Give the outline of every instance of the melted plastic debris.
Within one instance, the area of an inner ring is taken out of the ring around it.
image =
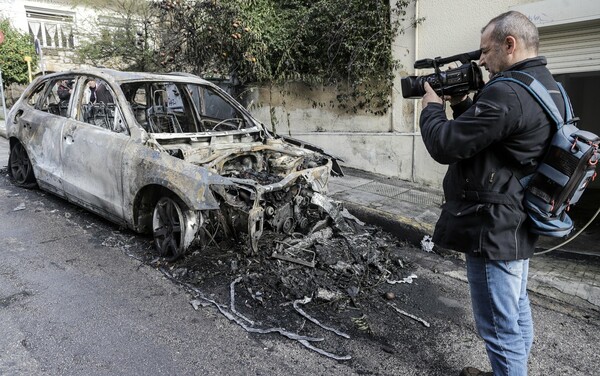
[[[421,241],[420,243],[421,245],[421,249],[426,252],[433,252],[433,249],[435,245],[432,240],[431,236],[427,235],[425,235]]]

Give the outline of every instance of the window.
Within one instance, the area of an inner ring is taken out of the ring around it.
[[[196,118],[193,113],[193,109],[190,105],[184,91],[178,84],[167,82],[148,82],[144,83],[123,84],[122,88],[134,114],[137,122],[147,131],[153,133],[178,133],[197,132]]]
[[[78,116],[78,120],[103,128],[119,133],[127,133],[127,129],[120,112],[115,104],[115,95],[107,83],[95,77],[87,77],[82,82],[84,86],[78,101],[79,107],[77,112]]]
[[[28,97],[27,100],[27,104],[32,107],[36,105],[40,97],[45,86],[46,82],[42,82],[34,89]]]
[[[221,96],[211,89],[195,85],[188,85],[188,89],[192,96],[194,102],[198,108],[201,116],[210,118],[223,120],[224,119],[239,118],[243,117],[236,108],[226,101]]]
[[[121,87],[138,123],[147,131],[151,133],[180,133],[222,131],[234,131],[253,126],[238,109],[213,88],[191,83],[165,82],[134,82],[121,84]]]
[[[43,100],[38,105],[36,108],[42,111],[61,116],[67,117],[68,113],[69,113],[70,99],[73,88],[74,80],[74,76],[66,76],[64,77],[56,78],[50,81],[46,89]]]
[[[74,13],[64,12],[60,13],[52,10],[33,8],[26,8],[26,13],[28,22],[29,32],[33,40],[38,39],[42,47],[58,48],[73,49],[74,45],[73,27],[74,23]]]
[[[132,111],[138,124],[139,124],[145,129],[149,131],[146,111],[147,105],[145,85],[140,87],[131,89],[132,91],[125,92],[126,97],[130,105]],[[129,88],[129,86],[126,87]]]

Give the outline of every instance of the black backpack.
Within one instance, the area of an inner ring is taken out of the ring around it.
[[[518,83],[528,91],[544,109],[556,125],[557,130],[552,139],[548,150],[533,174],[528,175],[521,179],[521,183],[525,188],[524,205],[531,220],[530,230],[537,234],[554,237],[564,237],[569,235],[573,229],[573,223],[567,212],[570,206],[576,204],[590,181],[594,180],[596,173],[595,169],[599,158],[599,148],[600,138],[595,134],[588,131],[580,130],[576,125],[578,118],[574,118],[571,104],[562,85],[557,83],[565,104],[567,119],[563,119],[548,91],[540,82],[527,73],[518,71],[509,71],[493,81],[508,81]]]

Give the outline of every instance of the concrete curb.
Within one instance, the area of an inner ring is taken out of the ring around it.
[[[352,214],[362,221],[379,226],[389,233],[393,234],[400,239],[407,241],[419,247],[420,243],[424,236],[433,234],[433,226],[426,224],[417,222],[412,218],[396,215],[379,210],[367,207],[344,200],[344,205],[348,210]]]

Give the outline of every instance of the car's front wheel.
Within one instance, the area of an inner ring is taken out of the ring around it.
[[[183,255],[185,251],[186,219],[184,212],[179,204],[175,199],[165,196],[158,201],[154,209],[152,222],[153,228],[153,234],[155,246],[160,255],[164,257],[169,257],[175,259]]]
[[[27,152],[20,142],[15,142],[11,148],[9,156],[9,171],[15,185],[26,188],[33,188],[37,185],[33,170],[33,168]]]

